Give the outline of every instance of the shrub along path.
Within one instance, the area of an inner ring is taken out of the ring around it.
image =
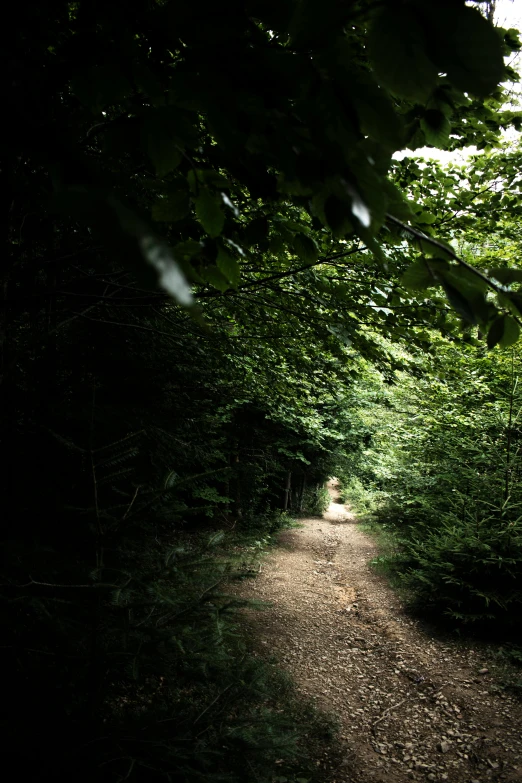
[[[327,756],[317,763],[324,765],[332,783],[396,783],[409,780],[466,783],[473,781],[522,781],[522,705],[508,694],[497,692],[486,661],[481,652],[432,637],[406,614],[399,598],[367,564],[377,553],[375,542],[357,528],[356,521],[345,506],[336,503],[336,488],[331,484],[332,503],[323,518],[304,519],[304,528],[283,533],[280,545],[264,563],[258,578],[240,588],[242,596],[271,603],[264,611],[244,610],[261,654],[273,654],[294,679],[300,692],[337,717],[346,751],[341,766],[333,769]]]

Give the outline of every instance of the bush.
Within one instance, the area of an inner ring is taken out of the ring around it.
[[[404,581],[415,595],[416,605],[441,612],[450,618],[468,624],[486,625],[494,621],[507,628],[516,629],[522,609],[522,523],[515,507],[506,505],[496,510],[481,503],[471,504],[461,512],[456,508],[442,517],[437,528],[417,527],[411,538],[403,540],[403,552],[401,557],[406,566]]]
[[[383,502],[387,497],[386,493],[373,489],[368,489],[357,476],[352,476],[348,478],[340,480],[341,495],[340,496],[341,502],[349,504],[356,514],[365,515],[374,513],[381,507]]]
[[[325,742],[331,730],[328,721],[296,698],[290,680],[269,663],[249,653],[238,612],[246,603],[230,595],[228,580],[253,575],[259,553],[271,540],[267,533],[253,547],[251,539],[218,532],[169,536],[169,541],[156,538],[155,530],[140,526],[129,533],[124,549],[119,554],[119,563],[95,570],[82,587],[34,583],[4,607],[17,634],[11,637],[12,657],[10,668],[13,700],[8,699],[9,725],[4,727],[10,750],[18,760],[23,757],[23,745],[30,743],[33,768],[23,767],[29,779],[40,780],[154,781],[272,783],[275,773],[291,781],[309,778],[315,766],[308,744]],[[26,640],[38,635],[39,649],[29,649]],[[45,718],[53,728],[53,741],[43,729]],[[26,704],[30,697],[31,711],[27,715]]]
[[[317,484],[317,485],[307,487],[304,493],[303,504],[303,513],[315,516],[321,516],[328,509],[331,499],[325,484]]]

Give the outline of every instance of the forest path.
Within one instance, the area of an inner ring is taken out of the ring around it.
[[[406,781],[446,781],[450,783],[484,783],[495,780],[522,781],[522,705],[509,695],[489,692],[492,681],[479,652],[431,637],[406,615],[399,598],[367,564],[378,553],[374,541],[358,529],[355,518],[346,507],[334,501],[339,497],[334,481],[329,484],[332,501],[323,518],[302,519],[304,528],[283,532],[279,547],[265,560],[259,577],[241,587],[241,596],[270,602],[271,606],[263,611],[245,609],[245,618],[256,639],[256,649],[275,655],[281,666],[290,673],[301,693],[314,699],[317,706],[337,716],[346,750],[342,764],[333,770],[329,758],[322,760],[332,783],[399,783]]]

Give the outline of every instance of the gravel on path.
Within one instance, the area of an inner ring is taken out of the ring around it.
[[[270,602],[264,611],[245,609],[245,620],[256,636],[256,647],[276,657],[280,666],[290,673],[300,693],[314,700],[318,707],[336,716],[345,750],[342,764],[331,770],[331,783],[402,783],[408,781],[460,783],[485,783],[489,781],[522,782],[522,704],[507,694],[491,692],[492,678],[479,651],[431,636],[407,615],[399,598],[367,562],[378,553],[375,542],[358,528],[355,518],[345,506],[337,502],[335,483],[328,485],[333,500],[323,518],[302,519],[303,527],[282,533],[279,546],[265,561],[258,577],[240,587],[242,597]],[[317,763],[328,767],[328,758]]]

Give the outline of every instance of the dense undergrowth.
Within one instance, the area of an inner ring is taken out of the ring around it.
[[[333,734],[329,721],[295,698],[291,684],[273,667],[252,655],[241,627],[240,602],[228,595],[230,580],[253,576],[257,559],[292,513],[320,513],[324,499],[322,485],[343,446],[340,424],[347,416],[322,384],[313,392],[300,365],[311,358],[299,342],[289,344],[285,360],[287,382],[302,380],[302,394],[296,387],[289,410],[287,384],[274,387],[268,345],[237,346],[205,333],[191,336],[192,320],[180,309],[172,312],[167,333],[148,311],[130,308],[128,325],[69,322],[46,344],[33,343],[34,333],[46,329],[46,309],[13,313],[11,351],[16,360],[3,388],[9,415],[4,421],[3,437],[10,454],[1,485],[8,514],[3,531],[0,610],[2,627],[10,629],[0,653],[11,687],[5,696],[2,727],[9,763],[30,780],[231,781],[317,780],[316,752]],[[321,365],[344,369],[327,353],[312,364],[314,374]]]
[[[520,427],[521,398],[519,380],[522,367],[518,353],[486,354],[472,350],[464,352],[446,346],[440,349],[435,359],[422,360],[421,367],[431,363],[439,378],[426,381],[416,372],[401,375],[396,386],[385,386],[375,373],[361,390],[361,414],[372,430],[371,441],[341,478],[342,497],[353,505],[369,532],[377,536],[381,551],[374,563],[403,594],[411,609],[439,626],[476,639],[496,640],[502,656],[520,664],[522,597],[522,434]]]
[[[153,529],[129,528],[124,545],[109,564],[89,573],[88,563],[73,566],[79,585],[53,583],[53,567],[17,589],[17,599],[9,602],[8,619],[14,631],[6,654],[10,665],[10,694],[3,701],[10,720],[6,730],[8,754],[26,778],[42,780],[74,780],[199,781],[296,781],[317,780],[316,755],[327,746],[336,732],[330,721],[297,697],[288,678],[250,650],[237,613],[244,604],[229,594],[232,580],[254,577],[260,557],[281,525],[289,525],[288,517],[273,519],[268,532],[267,523],[248,533],[214,531],[173,535]],[[23,743],[30,737],[31,753],[24,756]]]

